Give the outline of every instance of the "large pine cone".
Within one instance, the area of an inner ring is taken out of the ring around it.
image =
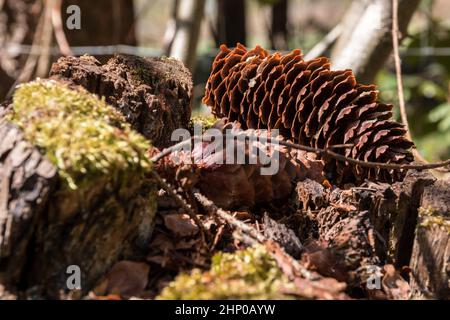
[[[206,92],[203,102],[211,107],[213,114],[219,117],[226,117],[231,121],[239,121],[244,128],[262,128],[279,129],[283,136],[300,144],[320,148],[325,148],[339,144],[354,144],[351,148],[343,149],[339,151],[346,156],[366,161],[401,164],[413,161],[410,149],[414,144],[405,138],[405,129],[403,125],[392,120],[392,106],[377,101],[378,92],[374,85],[365,86],[357,83],[351,70],[331,71],[328,58],[319,58],[309,61],[304,61],[299,49],[286,54],[275,53],[270,55],[267,51],[258,46],[249,51],[239,43],[236,48],[231,50],[222,45],[213,63],[212,71],[206,86]],[[389,182],[401,179],[405,172],[362,167],[324,158],[327,172],[332,180],[338,183],[350,182],[359,183],[366,179],[385,181]]]

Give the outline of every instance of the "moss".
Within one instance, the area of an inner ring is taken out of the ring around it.
[[[194,131],[194,125],[200,125],[202,126],[202,130],[205,131],[211,128],[217,121],[217,119],[212,115],[207,116],[201,115],[194,115],[193,117],[192,115],[189,125],[189,130],[192,134]]]
[[[293,286],[278,267],[276,263],[263,246],[259,245],[239,251],[233,254],[225,253],[219,253],[213,256],[211,270],[204,272],[198,269],[194,269],[190,274],[181,274],[163,290],[157,299],[202,299],[288,299],[290,296],[283,294],[280,289],[288,288]]]
[[[450,233],[450,220],[437,212],[431,207],[420,207],[419,210],[420,223],[419,226],[421,227],[428,228],[434,226],[444,229],[442,230],[446,230],[449,235]]]
[[[10,116],[10,120],[19,126],[24,132],[26,138],[35,145],[57,166],[59,174],[65,184],[72,189],[76,189],[82,185],[88,183],[92,178],[106,175],[116,182],[129,172],[136,174],[143,174],[150,169],[150,163],[145,154],[150,146],[145,138],[131,129],[119,112],[95,96],[81,89],[73,90],[66,85],[58,82],[46,80],[39,80],[19,86],[13,97],[13,105],[14,111]]]

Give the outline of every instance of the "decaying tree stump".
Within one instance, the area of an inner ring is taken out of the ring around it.
[[[67,268],[75,264],[81,272],[81,294],[86,294],[98,280],[120,257],[131,258],[139,254],[139,249],[147,246],[150,238],[156,207],[154,183],[145,176],[151,168],[146,155],[150,145],[143,136],[133,131],[119,112],[80,87],[74,90],[65,83],[48,80],[40,80],[23,85],[17,89],[13,97],[12,110],[7,114],[1,127],[0,162],[0,282],[9,291],[28,291],[26,296],[58,298],[60,293],[73,288],[67,288]],[[10,124],[6,120],[19,126],[21,130]]]
[[[151,166],[147,153],[151,144],[133,128],[160,147],[169,145],[172,130],[188,126],[191,110],[192,80],[189,72],[177,59],[146,59],[129,56],[116,56],[103,66],[91,56],[63,58],[53,65],[51,80],[38,80],[17,88],[11,101],[4,102],[0,107],[0,135],[2,139],[0,143],[0,284],[8,291],[34,297],[58,298],[61,292],[68,292],[66,269],[73,264],[81,270],[81,295],[85,295],[119,258],[137,258],[147,247],[151,234],[156,207],[154,182],[147,177]],[[105,98],[109,105],[87,91]]]
[[[172,143],[170,139],[172,133],[175,129],[188,127],[191,113],[191,102],[193,85],[190,73],[179,60],[168,58],[142,58],[134,56],[118,55],[102,65],[93,56],[71,57],[60,58],[53,66],[50,73],[52,78],[57,79],[63,78],[83,87],[90,92],[105,98],[107,102],[119,110],[126,118],[133,128],[152,141],[157,148],[167,147]]]
[[[437,181],[436,183],[425,188],[421,203],[415,237],[411,260],[412,276],[411,278],[413,293],[418,296],[424,296],[429,298],[446,299],[450,299],[450,181]]]
[[[345,190],[337,189],[330,191],[311,179],[298,182],[294,201],[304,211],[301,233],[302,239],[315,238],[325,243],[325,247],[313,248],[308,255],[311,264],[317,263],[318,259],[328,259],[335,270],[355,271],[366,265],[380,266],[391,263],[400,268],[410,265],[412,269],[411,284],[415,296],[423,295],[434,298],[449,298],[450,252],[449,232],[450,192],[450,182],[437,180],[428,172],[420,172],[410,171],[403,182],[398,182],[392,185],[376,183],[368,183],[360,187],[356,187]],[[361,279],[365,279],[363,274]]]

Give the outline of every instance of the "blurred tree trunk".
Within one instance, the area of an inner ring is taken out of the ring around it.
[[[195,66],[196,52],[204,10],[205,0],[178,0],[177,3],[175,22],[175,28],[168,55],[179,59],[184,62],[187,67],[193,72]]]
[[[246,44],[246,19],[245,0],[218,0],[217,25],[219,43],[216,45],[225,44],[230,47],[235,47],[237,43]]]
[[[14,83],[27,59],[26,55],[19,53],[13,53],[7,49],[11,46],[16,46],[25,44],[30,46],[33,41],[33,37],[36,30],[41,12],[43,8],[41,1],[29,0],[0,0],[0,91],[0,102],[3,101],[11,87]]]
[[[271,47],[277,50],[288,50],[288,0],[278,0],[272,7],[272,14],[270,35]]]
[[[38,26],[43,7],[44,1],[32,0],[0,0],[0,53],[0,102],[4,99],[15,81],[19,82],[26,81],[36,75],[35,70],[38,64],[39,76],[45,76],[51,62],[58,58],[50,55],[50,46],[54,45],[53,29],[50,21],[42,23],[47,26],[43,29]],[[76,46],[114,45],[119,44],[136,45],[136,36],[134,28],[134,10],[133,1],[127,0],[99,1],[91,0],[63,0],[61,15],[65,34],[70,45]],[[66,26],[66,20],[70,15],[65,11],[69,5],[78,5],[81,10],[81,29],[68,30]],[[11,46],[30,45],[34,43],[40,48],[38,51],[39,57],[30,55],[26,52],[12,53],[6,49]],[[96,56],[101,60],[105,60],[109,56]],[[49,20],[47,14],[45,20]],[[39,34],[39,30],[44,31]]]
[[[338,40],[332,53],[331,60],[335,69],[352,69],[356,75],[359,82],[366,83],[370,83],[374,82],[375,77],[378,72],[384,65],[392,50],[392,0],[354,0],[344,18],[342,23],[343,29],[342,33]],[[419,4],[420,0],[399,0],[399,28],[402,35],[406,35],[408,25],[413,15]]]
[[[69,43],[72,46],[101,46],[122,44],[135,46],[137,43],[135,29],[135,18],[134,5],[133,1],[127,0],[97,1],[91,0],[64,0],[62,7],[62,15],[65,33]],[[67,7],[71,5],[79,5],[81,12],[81,29],[77,29],[69,30],[65,24],[66,18],[69,16],[66,12]]]

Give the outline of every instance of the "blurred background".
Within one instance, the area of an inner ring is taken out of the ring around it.
[[[0,101],[7,99],[15,85],[33,78],[46,76],[52,63],[60,56],[90,54],[103,61],[115,53],[134,54],[144,56],[173,56],[183,60],[193,73],[195,85],[194,113],[207,113],[208,109],[200,104],[209,70],[220,43],[235,47],[237,41],[250,47],[258,44],[268,49],[282,51],[301,48],[308,59],[323,55],[331,58],[335,69],[352,68],[361,83],[376,83],[379,87],[381,100],[398,105],[397,84],[392,55],[392,0],[77,0],[0,0]],[[412,134],[420,152],[430,161],[450,158],[450,0],[399,0],[399,22],[402,39],[401,48],[402,68],[406,103]]]

